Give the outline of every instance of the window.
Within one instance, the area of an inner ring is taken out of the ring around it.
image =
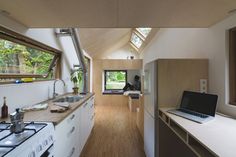
[[[105,70],[104,75],[104,79],[105,79],[104,83],[105,83],[104,85],[105,91],[119,90],[123,90],[123,89],[127,82],[127,71],[125,70]]]
[[[133,29],[133,30],[131,34],[130,43],[136,51],[139,51],[144,44],[146,39],[151,31],[153,29],[151,28],[137,28]]]
[[[60,58],[60,52],[43,44],[6,29],[0,26],[0,82],[13,81],[16,79],[27,78],[35,78],[35,80],[47,79],[51,79],[55,78],[58,71],[59,66],[56,64]]]
[[[131,36],[131,42],[138,48],[140,48],[143,42],[141,38],[139,37],[138,36],[138,35],[133,32]]]
[[[230,96],[229,101],[230,101],[229,103],[233,105],[236,105],[236,27],[232,29],[229,32],[229,84]]]
[[[138,32],[142,34],[145,38],[147,37],[151,30],[151,28],[136,28]]]
[[[90,72],[91,62],[89,58],[85,56],[84,57],[87,70],[86,75],[86,86],[87,84],[86,89],[88,91],[90,91],[90,78],[91,80],[90,76]],[[79,89],[81,93],[83,90],[84,84],[84,80],[82,80],[79,85]]]

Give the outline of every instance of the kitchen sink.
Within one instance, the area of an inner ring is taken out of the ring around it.
[[[52,102],[65,102],[72,103],[77,102],[83,98],[83,96],[77,96],[79,95],[75,96],[66,96],[55,100]]]

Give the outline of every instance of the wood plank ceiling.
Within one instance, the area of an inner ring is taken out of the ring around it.
[[[86,52],[93,56],[99,53],[103,53],[107,51],[114,51],[127,44],[129,41],[131,33],[131,29],[129,28],[80,28],[79,31],[82,47],[84,48]]]
[[[0,0],[0,8],[5,13],[7,12],[13,18],[29,27],[83,27],[87,28],[89,27],[98,28],[102,27],[109,28],[119,28],[150,27],[208,27],[225,18],[230,10],[236,9],[236,0],[9,0]]]

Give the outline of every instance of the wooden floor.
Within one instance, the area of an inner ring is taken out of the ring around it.
[[[80,157],[146,157],[143,148],[143,141],[139,132],[136,126],[135,118],[137,114],[129,112],[128,107],[126,106],[119,107],[119,106],[105,106],[99,105],[101,106],[96,106],[96,115],[95,124],[92,132],[90,137],[87,142]]]

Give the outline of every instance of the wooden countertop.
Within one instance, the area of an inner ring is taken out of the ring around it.
[[[54,105],[52,103],[52,101],[64,96],[74,95],[70,93],[57,97],[56,99],[45,101],[42,103],[48,103],[49,107],[45,110],[35,111],[31,111],[25,112],[24,117],[24,121],[29,121],[46,122],[51,122],[55,125],[59,124],[62,120],[63,120],[70,114],[83,104],[86,101],[94,95],[94,93],[89,93],[85,95],[83,95],[84,97],[79,101],[74,103],[70,103],[70,108],[66,111],[62,113],[52,113],[50,110],[50,105]],[[11,122],[10,121],[10,117],[9,117],[5,119],[2,119],[1,117],[1,121]]]
[[[214,119],[213,120],[203,124],[200,124],[186,119],[169,113],[167,112],[168,108],[160,108],[159,110],[176,123],[182,128],[189,134],[199,141],[204,147],[212,152],[217,156],[222,157],[231,157],[235,156],[236,144],[235,146],[236,140],[236,120],[217,114],[216,114]]]

